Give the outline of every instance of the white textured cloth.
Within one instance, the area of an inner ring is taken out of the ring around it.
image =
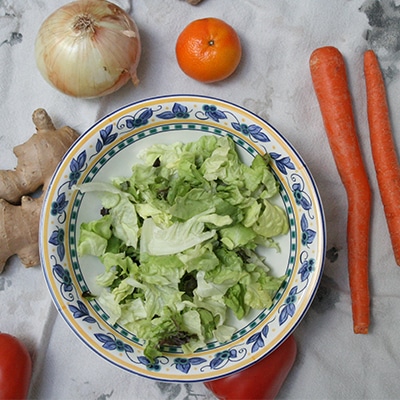
[[[141,34],[143,52],[138,71],[140,83],[135,89],[130,83],[116,93],[100,99],[85,100],[67,97],[47,84],[37,70],[34,57],[34,41],[41,22],[67,0],[0,0],[0,169],[13,169],[16,163],[12,148],[28,139],[35,130],[30,117],[35,108],[45,108],[57,126],[70,125],[81,134],[97,120],[115,109],[137,100],[159,95],[186,93],[208,95],[228,100],[243,106],[265,118],[293,144],[308,165],[315,179],[325,206],[328,256],[320,288],[312,306],[295,333],[299,350],[295,365],[279,395],[279,399],[398,399],[400,391],[400,312],[400,269],[395,264],[376,181],[369,144],[362,57],[366,48],[374,48],[380,57],[385,70],[395,136],[399,138],[400,114],[396,112],[400,88],[400,13],[398,1],[350,0],[323,1],[319,0],[205,0],[195,7],[182,0],[121,0],[116,2],[133,15]],[[12,257],[0,277],[0,331],[13,334],[25,342],[32,354],[34,365],[30,399],[139,399],[211,400],[215,398],[201,383],[189,384],[160,383],[125,372],[104,361],[82,344],[57,313],[46,288],[40,267],[25,269],[16,257]],[[310,54],[315,48],[327,45],[337,46],[346,58],[360,140],[374,193],[371,239],[370,265],[372,322],[369,335],[353,334],[348,280],[346,235],[347,200],[331,155],[311,81],[308,64]],[[182,74],[175,59],[174,46],[179,33],[191,20],[210,16],[219,17],[231,24],[241,36],[244,57],[235,75],[215,85],[199,83]]]

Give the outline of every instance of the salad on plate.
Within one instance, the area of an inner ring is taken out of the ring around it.
[[[162,346],[180,346],[185,353],[191,353],[213,340],[223,343],[231,338],[236,329],[228,323],[230,313],[239,320],[245,318],[250,311],[268,308],[285,278],[272,276],[267,261],[256,251],[261,245],[279,252],[279,246],[273,238],[287,233],[289,228],[287,215],[284,209],[274,203],[273,199],[279,192],[279,185],[269,166],[270,156],[257,154],[249,166],[241,161],[232,139],[228,136],[205,135],[196,141],[187,143],[155,144],[139,153],[140,162],[133,165],[131,176],[114,178],[111,182],[87,182],[76,187],[82,192],[94,191],[99,193],[102,206],[99,219],[81,223],[78,247],[79,256],[97,256],[104,266],[104,272],[97,276],[96,284],[104,288],[96,300],[109,315],[111,324],[119,324],[146,342],[144,354],[150,361],[162,354]]]

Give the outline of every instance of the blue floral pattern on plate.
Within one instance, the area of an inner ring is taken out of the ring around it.
[[[316,186],[303,161],[287,141],[270,125],[247,110],[222,100],[199,96],[169,96],[150,99],[126,106],[99,121],[74,144],[58,168],[46,195],[40,230],[43,271],[50,293],[57,308],[72,330],[92,349],[105,359],[123,369],[149,378],[170,381],[200,381],[219,377],[243,368],[274,350],[297,326],[307,311],[316,292],[323,270],[326,234],[322,207]],[[272,169],[280,183],[280,197],[278,201],[288,212],[290,232],[278,242],[282,252],[276,253],[269,249],[267,262],[278,275],[287,274],[287,278],[275,297],[271,308],[252,313],[246,321],[235,321],[236,332],[228,343],[211,342],[194,354],[184,354],[179,347],[165,348],[162,356],[151,362],[143,354],[143,342],[121,326],[110,324],[108,316],[96,301],[94,278],[100,267],[87,260],[82,263],[77,254],[77,243],[80,224],[95,207],[91,199],[75,190],[76,184],[98,179],[99,172],[103,173],[102,179],[129,171],[135,157],[136,150],[157,142],[192,141],[204,134],[229,135],[235,142],[243,158],[249,162],[258,153],[269,153],[272,160]]]

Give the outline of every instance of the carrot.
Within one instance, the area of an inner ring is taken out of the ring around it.
[[[310,56],[310,69],[314,88],[319,104],[328,140],[339,175],[346,191],[348,205],[347,228],[348,258],[348,268],[353,320],[353,332],[364,334],[368,333],[370,318],[369,271],[369,247],[371,204],[371,190],[358,140],[354,117],[351,97],[348,85],[345,63],[342,54],[334,47],[328,46],[316,49]]]
[[[366,85],[368,122],[369,124],[371,148],[380,194],[383,205],[394,254],[397,265],[400,265],[400,169],[395,144],[393,138],[384,80],[376,54],[371,50],[367,50],[364,55],[364,70]]]

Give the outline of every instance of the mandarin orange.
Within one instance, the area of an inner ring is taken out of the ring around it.
[[[219,81],[228,77],[235,71],[240,61],[242,53],[241,43],[238,35],[234,29],[227,23],[217,18],[210,17],[196,20],[187,25],[178,37],[175,50],[178,63],[183,72],[190,77],[196,80],[207,83]]]

